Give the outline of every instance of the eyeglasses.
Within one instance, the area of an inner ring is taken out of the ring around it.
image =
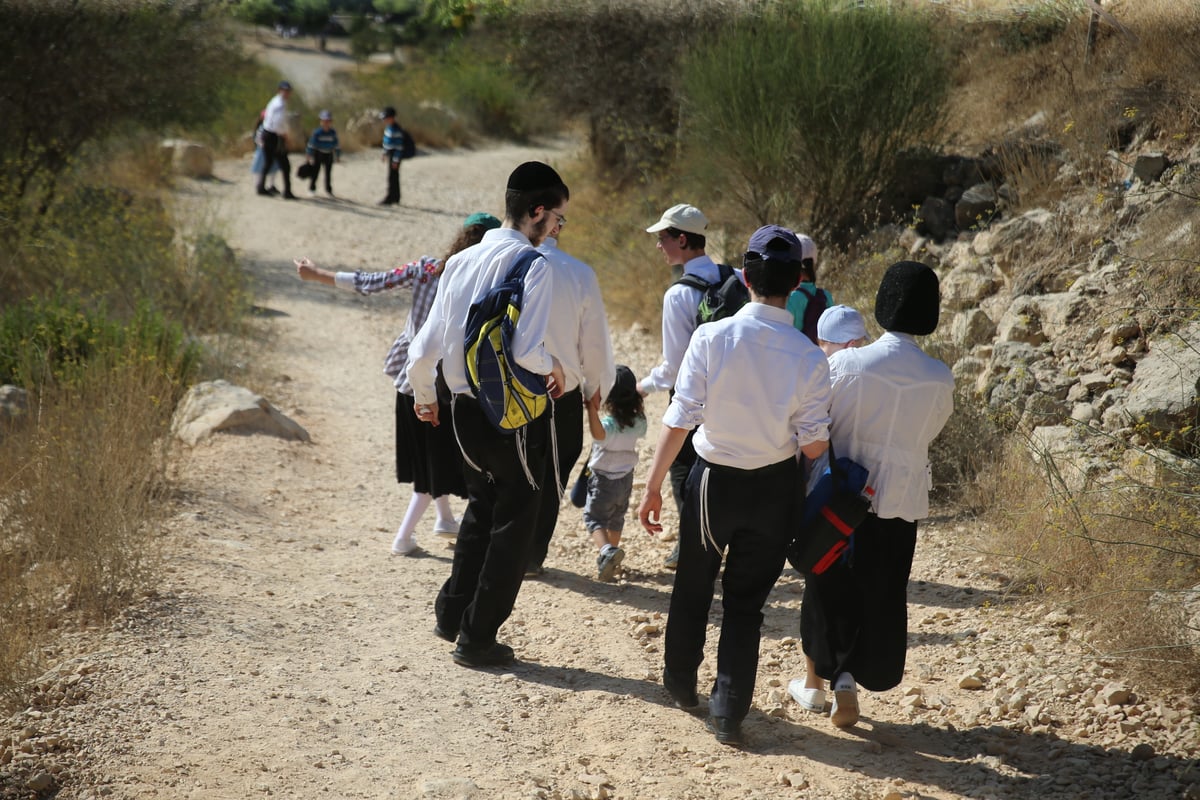
[[[557,219],[559,229],[565,227],[567,220],[565,216],[555,211],[550,211]]]

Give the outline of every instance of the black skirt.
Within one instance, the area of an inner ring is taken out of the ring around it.
[[[414,411],[414,400],[412,396],[397,392],[395,432],[396,436],[396,470],[398,483],[412,483],[414,492],[426,493],[436,497],[451,495],[465,498],[467,494],[463,473],[463,460],[454,434],[450,404],[439,401],[439,425],[435,427],[416,418]]]

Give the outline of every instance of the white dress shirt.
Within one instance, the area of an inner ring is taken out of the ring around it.
[[[263,128],[267,131],[280,135],[286,134],[288,128],[286,102],[281,92],[274,96],[268,103],[265,109],[263,121]]]
[[[932,480],[927,448],[952,414],[954,383],[950,368],[923,352],[910,335],[890,331],[868,346],[841,350],[829,357],[832,391],[832,443],[835,456],[848,456],[870,470],[869,483],[875,490],[874,511],[881,518],[901,518],[912,522],[928,516],[928,494]]]
[[[470,394],[465,365],[465,329],[470,306],[502,281],[516,258],[532,245],[524,234],[510,227],[488,230],[479,243],[456,254],[448,260],[429,316],[410,347],[407,376],[417,404],[436,403],[436,365],[440,359],[448,388],[455,394]],[[526,275],[521,312],[513,338],[513,356],[517,363],[536,374],[545,375],[551,373],[553,362],[544,345],[553,297],[552,271],[545,258],[541,257],[534,260]]]
[[[664,292],[662,318],[663,361],[638,383],[643,392],[666,391],[674,388],[683,357],[693,333],[696,329],[696,313],[704,294],[702,290],[690,286],[674,283]],[[695,275],[709,284],[717,281],[720,273],[717,264],[706,254],[687,261],[684,266],[684,274]]]
[[[547,328],[545,344],[548,351],[560,361],[564,374],[564,392],[581,387],[585,400],[599,390],[602,397],[606,396],[615,379],[615,367],[605,308],[596,275],[590,266],[558,249],[556,239],[548,237],[537,249],[548,260],[554,275],[554,299]]]
[[[795,457],[801,446],[829,439],[830,382],[828,362],[821,350],[793,326],[788,311],[752,301],[729,318],[698,326],[686,351],[675,386],[675,394],[663,420],[669,427],[690,429],[700,425],[692,441],[698,456],[711,463],[744,469],[756,469]]]

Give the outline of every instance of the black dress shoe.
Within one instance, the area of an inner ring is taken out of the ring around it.
[[[695,686],[697,677],[693,673],[688,680],[677,678],[665,667],[662,674],[663,685],[681,709],[688,709],[696,707],[699,701]]]
[[[444,629],[439,625],[434,626],[433,633],[440,638],[448,642],[453,643],[457,640],[457,632],[451,632]]]
[[[289,191],[285,191],[282,196],[286,200],[295,200],[300,199],[296,195]]]
[[[740,722],[728,717],[718,717],[710,716],[706,721],[706,727],[715,737],[719,743],[731,745],[740,745],[743,741]]]
[[[472,667],[483,667],[504,666],[512,663],[514,659],[514,652],[511,647],[497,642],[487,647],[472,647],[459,644],[452,653],[452,658],[456,664]]]
[[[399,203],[399,201],[386,198],[378,202],[379,206],[395,205]]]
[[[266,189],[264,193],[268,195],[274,196],[280,194],[279,190],[273,186]]]

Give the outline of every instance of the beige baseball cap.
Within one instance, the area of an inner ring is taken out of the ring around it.
[[[708,220],[700,210],[688,204],[678,204],[666,210],[658,222],[647,228],[645,232],[654,233],[671,228],[704,236],[708,224]]]

